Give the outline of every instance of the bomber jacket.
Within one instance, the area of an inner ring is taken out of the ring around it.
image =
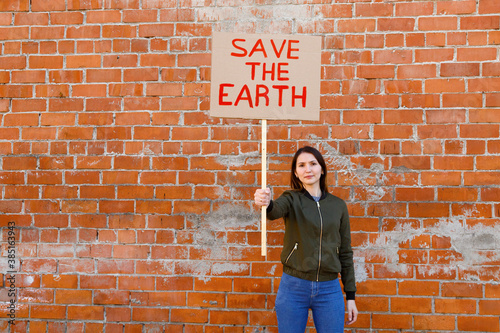
[[[283,272],[296,277],[313,281],[326,281],[336,279],[340,273],[347,299],[355,299],[356,288],[348,211],[345,202],[341,199],[327,192],[323,193],[320,199],[317,203],[306,190],[287,190],[277,200],[273,200],[267,208],[267,218],[273,220],[283,217],[285,222],[285,231],[283,249],[281,255],[281,261],[283,265]]]

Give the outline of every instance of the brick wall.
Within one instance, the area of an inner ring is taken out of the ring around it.
[[[287,187],[290,157],[298,146],[308,143],[321,149],[329,163],[331,191],[347,201],[351,215],[360,315],[353,332],[461,331],[499,332],[500,298],[500,58],[500,4],[498,0],[431,1],[309,1],[232,0],[0,0],[0,225],[2,229],[0,316],[9,316],[9,230],[15,235],[15,290],[17,294],[15,327],[0,321],[1,332],[105,332],[240,333],[277,332],[273,307],[282,267],[278,261],[283,233],[283,221],[269,223],[267,258],[260,256],[260,217],[251,200],[260,180],[260,122],[210,118],[209,114],[211,31],[298,33],[323,36],[321,116],[320,122],[268,122],[269,182],[277,195]]]

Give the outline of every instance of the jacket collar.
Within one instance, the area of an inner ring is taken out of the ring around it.
[[[307,190],[303,189],[300,191],[308,198],[312,200],[314,200],[313,198]],[[323,191],[320,200],[322,200],[327,197],[328,192],[327,191]]]

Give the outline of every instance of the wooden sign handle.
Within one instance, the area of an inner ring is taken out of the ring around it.
[[[262,118],[262,140],[261,145],[262,149],[261,176],[261,188],[266,190],[267,184],[267,140],[267,120]],[[267,218],[266,213],[267,207],[262,206],[261,211],[261,255],[266,257],[266,246],[267,240],[266,236],[267,230],[266,224]]]

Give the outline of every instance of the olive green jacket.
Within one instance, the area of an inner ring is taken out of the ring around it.
[[[323,194],[319,202],[315,201],[307,191],[290,190],[285,192],[268,206],[267,211],[268,219],[273,220],[283,217],[285,222],[285,232],[283,248],[281,255],[284,272],[295,277],[313,281],[326,281],[336,279],[340,273],[347,299],[354,299],[356,290],[348,211],[345,202],[341,199],[327,192]]]

